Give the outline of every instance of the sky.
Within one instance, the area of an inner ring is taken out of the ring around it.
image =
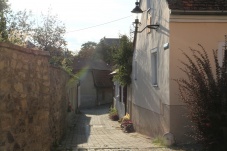
[[[66,27],[66,31],[65,38],[67,42],[69,50],[76,52],[80,50],[82,44],[90,41],[98,43],[103,37],[110,38],[119,38],[119,35],[125,34],[128,35],[130,34],[130,28],[133,28],[132,24],[133,20],[134,20],[132,16],[131,11],[135,6],[135,0],[9,0],[11,7],[14,11],[25,10],[31,10],[35,17],[42,14],[40,13],[47,14],[49,8],[51,8],[51,15],[58,15],[58,19],[64,23]]]

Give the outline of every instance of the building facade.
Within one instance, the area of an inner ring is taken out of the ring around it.
[[[208,51],[208,55],[212,57],[212,49],[220,49],[219,56],[222,57],[222,48],[224,37],[227,33],[227,2],[225,1],[220,2],[215,0],[211,2],[200,0],[189,1],[185,0],[140,0],[140,8],[144,11],[140,20],[141,24],[138,30],[143,32],[138,32],[133,59],[132,84],[128,87],[127,104],[127,110],[131,115],[136,131],[146,135],[154,137],[159,135],[163,135],[167,133],[173,134],[177,142],[184,142],[190,139],[185,135],[190,132],[187,126],[191,124],[188,118],[186,118],[187,108],[185,104],[180,100],[178,86],[174,79],[178,79],[186,76],[180,71],[181,63],[185,59],[181,51],[189,52],[190,48],[200,49],[198,45],[199,43]],[[148,25],[156,25],[160,25],[157,30],[154,29],[144,28]]]

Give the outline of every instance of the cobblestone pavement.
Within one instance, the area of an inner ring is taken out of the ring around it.
[[[151,139],[145,136],[139,134],[135,132],[133,133],[124,133],[121,129],[119,123],[115,121],[111,121],[108,117],[108,106],[102,106],[97,108],[85,109],[81,111],[81,114],[76,115],[73,121],[73,125],[69,128],[66,136],[61,143],[59,148],[56,150],[61,151],[151,151],[187,151],[180,149],[172,149],[154,146],[152,143]],[[192,149],[191,151],[196,151]]]

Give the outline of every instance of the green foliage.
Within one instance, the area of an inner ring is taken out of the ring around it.
[[[35,44],[41,49],[45,51],[49,51],[51,54],[52,55],[57,55],[55,54],[59,52],[57,51],[64,51],[66,48],[66,42],[64,38],[64,35],[66,31],[65,26],[58,18],[56,15],[51,15],[50,9],[47,15],[42,15],[41,20],[42,18],[41,23],[43,24],[36,26],[38,27],[34,28],[34,33],[32,37],[34,44]]]
[[[194,139],[205,144],[208,150],[220,150],[218,151],[226,150],[227,148],[224,149],[222,148],[226,141],[227,131],[226,133],[227,125],[227,96],[226,98],[227,90],[227,58],[226,51],[224,58],[222,67],[218,62],[217,51],[213,51],[213,58],[215,66],[215,72],[212,72],[212,64],[204,48],[200,45],[202,51],[191,49],[192,53],[192,57],[185,53],[183,53],[186,58],[188,62],[182,62],[185,68],[180,68],[187,76],[187,78],[177,80],[179,85],[180,95],[183,101],[187,104],[189,111],[189,117],[194,124],[191,128],[196,132],[191,135]]]
[[[62,60],[64,58],[60,57],[62,58],[56,56],[52,56],[49,61],[50,64],[57,67],[57,66],[61,66]]]
[[[6,16],[9,10],[9,7],[8,0],[0,0],[0,42],[2,42],[7,41],[8,37],[7,28],[6,26],[7,20]]]
[[[10,6],[7,2],[9,2],[6,0],[0,0],[0,41],[6,42],[10,42],[19,45],[24,45],[27,38],[29,37],[32,30],[31,28],[33,24],[33,21],[30,20],[31,16],[31,12],[26,11],[26,10],[15,13],[11,11]]]
[[[117,109],[112,107],[111,107],[109,111],[110,114],[117,114]]]
[[[78,59],[83,59],[94,60],[98,60],[96,61],[102,60],[107,63],[113,65],[113,53],[114,49],[112,48],[115,46],[110,46],[106,44],[105,45],[104,39],[101,39],[99,43],[98,44],[94,42],[89,41],[83,44],[82,43],[81,49],[76,57]]]
[[[79,76],[81,76],[77,73],[78,74],[74,74],[72,71],[73,67],[72,66],[73,63],[70,58],[64,58],[62,62],[60,63],[62,64],[61,67],[63,70],[67,72],[70,77],[69,81],[67,83],[67,90],[71,89],[71,87],[74,87],[78,84],[79,80]]]
[[[102,60],[111,65],[113,65],[113,59],[114,49],[115,51],[117,46],[113,45],[110,45],[112,46],[106,44],[104,41],[104,39],[101,39],[99,43],[98,43],[96,48],[95,59],[100,60]]]
[[[89,49],[94,50],[96,48],[97,44],[94,42],[89,41],[87,42],[83,44],[82,44],[81,48],[82,52],[84,50],[88,50]]]
[[[34,21],[30,18],[32,17],[32,13],[33,12],[24,10],[25,11],[20,11],[15,13],[13,12],[8,13],[7,18],[7,25],[8,41],[15,44],[23,46],[26,45],[26,41],[31,38],[33,29],[32,28],[34,24]]]
[[[62,62],[61,61],[62,66],[61,67],[70,75],[72,75],[72,61],[68,58],[64,58]]]
[[[6,29],[6,18],[2,15],[4,14],[0,14],[0,42],[2,42],[7,41],[8,37],[8,35]]]
[[[158,146],[165,146],[163,147],[167,146],[166,143],[167,145],[166,140],[163,136],[158,136],[152,140],[152,143]]]
[[[71,66],[68,59],[73,57],[72,52],[68,51],[66,47],[66,42],[64,38],[65,31],[65,25],[60,21],[58,19],[56,15],[51,15],[50,10],[49,10],[47,15],[41,15],[41,23],[36,26],[35,27],[33,17],[31,11],[19,11],[15,13],[10,10],[10,6],[7,4],[7,0],[0,0],[0,42],[8,42],[19,45],[25,46],[28,40],[37,48],[45,51],[49,51],[51,57],[49,61],[52,65],[64,68],[70,75]]]
[[[132,70],[132,63],[133,51],[133,47],[132,43],[129,38],[125,35],[122,35],[120,39],[120,46],[113,52],[115,52],[113,57],[116,70],[117,68],[118,70],[118,71],[116,75],[114,75],[114,80],[119,82],[120,84],[124,86],[130,84],[131,82],[131,77],[130,77]]]
[[[95,42],[94,42],[89,41],[87,42],[83,44],[82,43],[81,49],[78,54],[77,57],[79,59],[93,59],[94,57],[95,50],[97,45]]]
[[[119,120],[118,112],[116,108],[112,108],[112,106],[109,111],[109,115],[110,119],[114,120],[115,121]]]
[[[58,20],[57,16],[51,15],[50,10],[46,16],[44,15],[41,16],[41,21],[40,23],[36,23],[37,26],[35,26],[31,10],[30,12],[25,10],[24,11],[14,12],[10,11],[9,6],[7,5],[8,7],[2,7],[9,10],[5,11],[0,11],[0,41],[4,41],[23,46],[26,46],[27,42],[28,41],[35,45],[34,46],[34,47],[45,51],[49,51],[51,56],[50,63],[51,63],[60,67],[61,63],[65,56],[65,51],[67,50],[66,46],[66,42],[64,38],[65,30],[65,26],[62,22]],[[2,4],[2,0],[0,2]]]
[[[33,28],[33,33],[31,36],[31,41],[40,49],[45,51],[49,51],[49,52],[51,56],[50,63],[56,66],[60,66],[63,64],[61,64],[65,56],[68,51],[66,47],[66,42],[64,38],[64,35],[66,31],[65,25],[60,21],[56,15],[52,15],[50,10],[49,10],[47,15],[42,15],[41,18],[41,23],[37,25],[38,26]]]
[[[9,9],[9,7],[8,0],[0,0],[0,13],[5,12]]]

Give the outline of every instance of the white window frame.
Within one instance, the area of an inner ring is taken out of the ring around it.
[[[151,81],[153,86],[156,87],[158,86],[158,69],[159,59],[158,48],[156,47],[157,48],[153,48],[151,51]]]

